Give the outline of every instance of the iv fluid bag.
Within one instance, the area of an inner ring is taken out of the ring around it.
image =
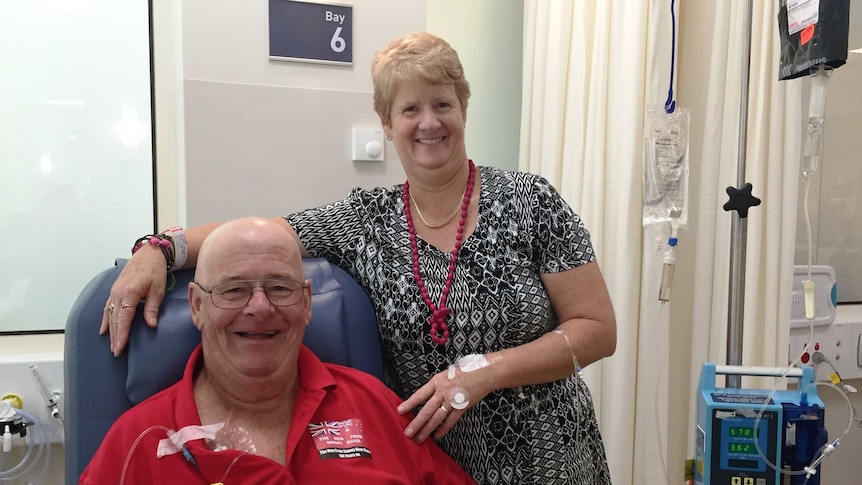
[[[832,68],[837,68],[845,64],[848,57],[850,22],[850,0],[822,0],[818,1],[804,0],[779,0],[778,26],[780,39],[779,80],[794,79],[813,74],[818,65],[824,64]]]
[[[654,106],[647,109],[644,130],[644,156],[643,221],[644,225],[668,222],[676,226],[684,226],[687,221],[688,185],[689,165],[688,156],[689,134],[689,114],[686,108],[676,108],[673,113],[666,113],[663,107]]]

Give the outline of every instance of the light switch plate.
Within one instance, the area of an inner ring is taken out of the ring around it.
[[[352,133],[352,161],[383,161],[385,148],[384,143],[384,133],[382,129],[353,128]]]

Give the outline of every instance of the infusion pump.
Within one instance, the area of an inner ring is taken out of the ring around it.
[[[809,366],[791,369],[786,376],[799,379],[796,390],[784,390],[716,388],[716,375],[770,376],[781,377],[786,369],[737,366],[719,366],[713,363],[705,363],[702,368],[697,409],[695,465],[695,483],[699,485],[773,485],[794,484],[819,485],[819,473],[806,480],[805,474],[782,477],[779,469],[794,471],[802,470],[814,460],[827,439],[824,420],[824,406],[816,391],[813,368]]]

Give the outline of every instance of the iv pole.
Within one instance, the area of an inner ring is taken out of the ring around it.
[[[743,45],[742,76],[740,88],[739,135],[737,173],[737,189],[729,186],[726,190],[731,200],[723,205],[725,211],[737,211],[732,217],[730,272],[728,310],[727,365],[742,365],[742,357],[744,304],[747,225],[748,207],[759,205],[761,201],[751,195],[751,184],[745,183],[750,71],[753,0],[748,0],[743,17]],[[730,388],[741,388],[741,375],[728,375],[726,386]]]

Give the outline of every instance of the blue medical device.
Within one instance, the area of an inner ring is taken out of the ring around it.
[[[702,368],[698,395],[695,461],[695,483],[699,485],[774,485],[795,484],[820,485],[819,473],[806,479],[805,473],[781,476],[781,472],[767,465],[767,461],[776,467],[797,473],[812,463],[827,440],[824,418],[824,403],[819,399],[814,382],[815,373],[811,366],[791,369],[786,377],[800,378],[794,390],[776,390],[769,400],[771,389],[716,388],[716,375],[769,376],[781,377],[786,369],[742,366],[719,366],[713,363],[705,363]]]

